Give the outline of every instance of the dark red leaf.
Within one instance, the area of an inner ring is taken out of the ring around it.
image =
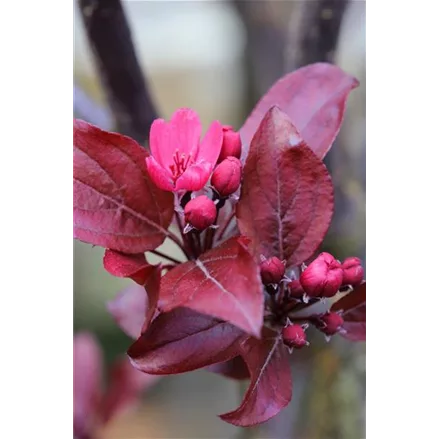
[[[161,265],[156,265],[150,273],[144,284],[147,296],[147,303],[145,317],[145,321],[142,328],[142,333],[146,330],[154,317],[157,313],[157,306],[159,298],[160,289],[161,273]]]
[[[84,333],[75,334],[73,344],[73,356],[74,406],[74,433],[76,437],[91,437],[94,430],[98,425],[99,421],[99,406],[101,402],[101,387],[102,359],[100,347],[92,334]]]
[[[242,234],[249,237],[256,256],[261,254],[267,257],[277,256],[281,260],[285,259],[288,266],[300,264],[312,255],[321,243],[328,229],[333,213],[333,187],[330,176],[324,164],[306,145],[285,113],[274,106],[266,115],[253,139],[244,169],[244,175],[240,199],[237,205],[238,225]]]
[[[217,373],[233,379],[241,380],[250,378],[250,374],[246,364],[240,355],[228,361],[211,365],[205,368],[211,372]]]
[[[252,335],[259,337],[263,322],[263,297],[262,286],[259,275],[259,268],[243,243],[243,238],[231,238],[218,247],[206,252],[195,261],[189,261],[178,266],[169,272],[162,278],[159,308],[165,312],[181,306],[228,321]]]
[[[146,260],[144,253],[136,254],[127,254],[115,251],[116,250],[106,249],[103,260],[104,268],[111,274],[117,277],[130,278],[140,285],[144,285],[151,272],[152,267]]]
[[[131,337],[135,339],[146,330],[156,311],[159,294],[159,290],[161,271],[160,266],[155,266],[151,265],[149,268],[149,274],[143,286],[133,285],[123,290],[111,301],[107,303],[107,309],[124,332]]]
[[[241,344],[241,354],[250,371],[251,379],[250,385],[239,408],[234,411],[221,415],[222,420],[238,426],[250,426],[264,422],[278,414],[290,402],[292,395],[292,388],[291,375],[287,352],[279,335],[270,330],[266,329],[262,341],[251,337]]]
[[[347,332],[341,335],[350,340],[355,341],[366,341],[366,282],[365,282],[358,286],[351,292],[332,305],[331,311],[343,311],[342,316],[344,320],[343,328]]]
[[[194,311],[186,308],[178,308],[168,313],[161,314],[153,321],[149,329],[129,348],[128,353],[134,366],[143,372],[160,375],[181,373],[201,368],[216,363],[226,361],[236,356],[240,340],[245,336],[243,332],[231,324]]]
[[[145,390],[153,385],[160,377],[143,373],[134,368],[126,356],[115,363],[110,370],[109,385],[102,402],[100,415],[103,422],[105,423],[109,421],[115,416],[121,412],[126,410],[138,402],[141,395]]]
[[[351,90],[357,87],[360,83],[355,78],[347,74],[336,66],[324,63],[316,63],[301,68],[279,79],[261,99],[240,130],[243,146],[242,158],[244,162],[253,136],[267,112],[273,106],[277,106],[287,114],[305,141],[321,160],[329,150],[339,131],[342,122],[348,96]]]
[[[74,120],[74,237],[86,242],[126,253],[135,254],[156,248],[164,241],[174,213],[173,194],[159,189],[154,185],[147,174],[145,162],[147,152],[132,139],[118,134],[104,131],[83,121]]]

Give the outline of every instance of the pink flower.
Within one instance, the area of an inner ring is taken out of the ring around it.
[[[146,160],[147,169],[152,180],[159,188],[169,191],[196,191],[202,189],[208,180],[216,163],[222,147],[223,133],[221,124],[216,120],[212,123],[202,141],[200,142],[202,127],[197,113],[190,109],[182,108],[174,113],[170,122],[168,123],[162,119],[158,119],[153,122],[150,133],[150,143],[151,155]]]

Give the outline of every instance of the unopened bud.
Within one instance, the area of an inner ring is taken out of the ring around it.
[[[307,295],[311,297],[333,297],[342,285],[343,277],[343,271],[340,264],[333,256],[325,252],[319,255],[302,273],[300,277],[300,282]]]
[[[349,257],[343,261],[342,265],[343,273],[343,285],[351,285],[355,286],[360,284],[364,278],[364,270],[361,264],[361,260],[356,257]]]
[[[241,155],[242,144],[239,132],[235,132],[231,126],[223,126],[223,142],[220,154],[218,159],[218,163],[219,163],[228,157],[231,156],[235,157],[239,159]]]
[[[319,317],[316,324],[317,328],[321,331],[328,336],[333,335],[340,331],[343,325],[344,321],[342,317],[338,313],[332,312],[327,312]]]
[[[299,349],[308,344],[305,332],[302,326],[295,324],[291,324],[282,329],[282,335],[284,344],[290,348],[295,348]]]
[[[264,260],[260,265],[261,276],[262,280],[265,285],[272,284],[278,284],[282,279],[284,275],[285,271],[285,266],[283,262],[279,258],[275,257],[271,257],[271,258]]]
[[[289,293],[289,297],[297,299],[302,299],[305,293],[305,292],[299,280],[292,280],[288,285]]]
[[[184,209],[184,215],[186,223],[198,230],[201,231],[207,228],[212,225],[215,221],[217,212],[214,202],[205,195],[201,195],[189,201],[186,205]]]
[[[238,158],[230,156],[228,157],[217,166],[211,177],[211,184],[221,197],[226,197],[234,193],[239,187],[241,183],[242,170],[242,166],[241,162]]]

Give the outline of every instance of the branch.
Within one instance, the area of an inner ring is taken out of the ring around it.
[[[289,25],[288,37],[284,55],[285,61],[285,71],[290,72],[302,66],[316,62],[332,62],[337,45],[339,33],[344,13],[350,0],[315,0],[299,2],[295,5]]]
[[[277,25],[275,18],[271,14],[273,6],[271,0],[257,1],[231,0],[231,3],[235,8],[246,30],[247,38],[244,61],[247,88],[246,93],[246,105],[249,111],[253,108],[259,99],[274,82],[279,78],[282,73],[283,61],[283,50],[285,39],[284,32]],[[273,2],[278,6],[282,2]]]
[[[138,60],[137,60],[128,23],[123,10],[120,0],[78,0],[80,11],[91,48],[93,52],[105,93],[115,121],[117,131],[133,138],[141,144],[147,140],[152,122],[157,116],[155,108],[147,89]]]

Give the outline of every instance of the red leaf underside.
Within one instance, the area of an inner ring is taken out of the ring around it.
[[[363,282],[362,284],[356,287],[353,291],[342,298],[331,307],[331,311],[337,311],[344,310],[342,315],[344,320],[343,328],[347,332],[340,335],[352,341],[366,341],[366,282]]]
[[[149,276],[153,267],[146,260],[144,253],[136,254],[126,254],[109,249],[106,249],[103,260],[104,268],[111,274],[117,277],[130,278],[140,285],[144,284]]]
[[[164,312],[183,306],[227,321],[233,324],[252,335],[259,337],[263,321],[263,300],[262,286],[259,275],[259,267],[255,262],[240,238],[231,238],[218,247],[203,254],[199,259],[181,264],[169,272],[162,278],[159,308]]]
[[[241,354],[250,372],[251,378],[250,385],[239,408],[233,411],[219,416],[225,421],[238,426],[250,426],[264,422],[275,416],[290,402],[292,395],[292,383],[287,351],[284,347],[280,336],[271,330],[266,329],[262,340],[249,338],[241,344]]]
[[[240,131],[243,144],[243,161],[245,161],[251,140],[260,123],[269,109],[273,106],[277,106],[287,114],[305,141],[320,159],[324,157],[332,145],[340,129],[344,114],[347,100],[350,92],[359,85],[357,79],[347,74],[339,68],[333,65],[325,63],[316,63],[301,68],[289,74],[278,80],[261,99],[245,122]]]
[[[85,242],[130,254],[141,253],[158,247],[164,240],[173,216],[173,194],[158,189],[151,181],[146,170],[145,159],[148,153],[132,139],[118,134],[104,131],[83,121],[74,120],[74,237]]]
[[[287,261],[287,266],[300,264],[313,254],[321,243],[329,227],[334,208],[333,187],[330,176],[325,166],[306,144],[300,136],[286,114],[274,106],[263,120],[252,141],[248,158],[245,165],[241,196],[237,206],[238,225],[242,234],[249,237],[255,256],[263,255],[267,257],[276,256]]]
[[[187,308],[178,308],[167,313],[159,315],[151,324],[150,328],[129,348],[128,353],[134,366],[143,372],[161,375],[182,373],[208,366],[220,362],[226,361],[238,355],[239,343],[245,335],[236,327],[228,323],[194,311]]]
[[[246,364],[240,355],[226,362],[214,364],[206,368],[211,372],[220,374],[228,378],[239,380],[242,380],[250,378],[249,371]]]
[[[145,332],[149,325],[152,320],[158,312],[157,308],[159,297],[160,292],[161,272],[161,266],[159,265],[154,267],[154,270],[150,274],[146,280],[144,286],[146,291],[147,297],[147,304],[145,316],[145,321],[142,328],[142,332]]]

